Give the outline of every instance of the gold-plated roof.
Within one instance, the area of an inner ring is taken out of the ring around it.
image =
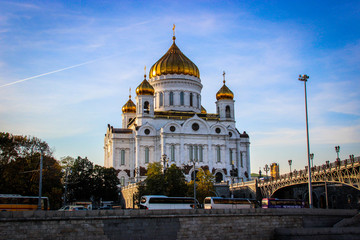
[[[139,95],[154,95],[154,89],[151,85],[146,79],[146,75],[144,75],[144,79],[142,83],[136,88],[136,94]]]
[[[169,49],[151,68],[149,74],[149,78],[161,75],[172,74],[182,74],[194,76],[200,78],[200,74],[197,66],[189,59],[182,53],[175,43],[175,36],[173,36],[173,43]]]
[[[201,107],[201,112],[202,114],[206,114],[207,113],[206,109],[202,106]]]
[[[224,79],[223,81],[223,85],[219,91],[217,92],[216,97],[217,100],[221,100],[226,99],[233,100],[234,96],[233,92],[225,85],[225,72],[223,72]]]
[[[131,96],[130,94],[129,99],[126,103],[122,108],[122,112],[125,113],[136,113],[136,106],[132,100],[131,101]]]

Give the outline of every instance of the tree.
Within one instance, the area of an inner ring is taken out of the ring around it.
[[[165,187],[164,176],[162,172],[162,167],[160,162],[156,162],[152,163],[148,163],[148,169],[146,174],[147,178],[145,180],[145,191],[144,195],[165,195],[166,193]]]
[[[67,199],[70,201],[89,200],[92,195],[93,187],[92,172],[93,174],[93,164],[86,158],[78,157],[74,162],[68,177],[68,194]]]
[[[39,192],[39,170],[40,154],[36,153],[25,158],[21,157],[17,157],[16,159],[2,166],[2,174],[0,178],[0,192],[6,194],[19,194],[25,196],[38,196]],[[57,209],[61,206],[62,186],[61,180],[62,174],[60,165],[53,157],[44,155],[43,160],[43,164],[42,195],[49,197],[50,205],[51,209]]]
[[[25,158],[43,150],[44,155],[52,156],[52,152],[49,147],[47,143],[35,137],[28,136],[14,135],[6,132],[0,132],[0,165],[3,165],[15,160],[20,157]]]
[[[13,135],[6,132],[0,132],[0,193],[17,194],[31,196],[37,196],[39,193],[39,177],[40,151],[43,155],[43,180],[42,195],[49,197],[50,207],[53,209],[59,208],[61,203],[62,187],[61,180],[62,174],[60,165],[52,156],[52,152],[46,142],[34,137],[29,136]]]
[[[185,181],[185,177],[183,171],[174,164],[172,164],[165,172],[165,191],[167,196],[174,197],[182,197],[186,195],[187,190],[187,186]]]
[[[136,201],[140,201],[141,196],[146,195],[160,195],[184,197],[187,191],[187,186],[185,181],[185,177],[182,170],[174,164],[167,168],[164,175],[162,170],[162,166],[160,162],[155,162],[150,164],[149,162],[146,175],[148,177],[142,182],[138,183],[138,191],[134,197]]]
[[[204,170],[200,168],[196,175],[196,199],[201,203],[204,201],[205,197],[210,196],[214,196],[215,194],[214,182],[215,178],[209,171],[210,170]],[[192,179],[192,181],[188,183],[188,195],[190,196],[194,196],[194,182]]]
[[[95,165],[86,158],[78,157],[73,163],[68,178],[68,195],[65,197],[70,201],[86,201],[93,200],[94,202],[98,202],[102,200],[116,201],[118,197],[118,187],[117,187],[120,183],[117,177],[118,171],[113,168],[106,168],[101,166]]]

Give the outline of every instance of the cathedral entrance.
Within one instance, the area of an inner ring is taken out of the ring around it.
[[[215,179],[216,183],[219,183],[223,181],[223,177],[222,173],[219,172],[215,174]]]

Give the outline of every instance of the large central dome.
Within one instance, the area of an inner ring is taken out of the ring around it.
[[[165,55],[160,58],[151,68],[149,74],[149,78],[151,78],[162,75],[171,74],[182,74],[194,76],[200,79],[200,74],[197,66],[189,59],[182,53],[175,43],[175,37],[173,37],[173,43]]]

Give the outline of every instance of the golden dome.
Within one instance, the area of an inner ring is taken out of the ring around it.
[[[136,113],[136,107],[132,100],[131,99],[131,95],[129,95],[129,99],[126,103],[122,108],[122,112],[125,113]]]
[[[182,53],[175,43],[175,35],[173,38],[173,43],[169,49],[151,68],[149,74],[149,78],[162,75],[171,74],[182,74],[194,76],[200,79],[200,74],[197,66],[189,59]]]
[[[144,79],[142,83],[136,88],[136,94],[139,95],[154,95],[154,89],[151,85],[146,79],[146,75],[144,75]]]
[[[206,109],[202,106],[201,107],[201,112],[202,114],[206,114],[207,113]]]
[[[234,96],[233,92],[225,85],[225,71],[223,74],[224,78],[223,82],[224,84],[218,92],[217,91],[216,98],[218,100],[225,100],[223,99],[233,100]]]

